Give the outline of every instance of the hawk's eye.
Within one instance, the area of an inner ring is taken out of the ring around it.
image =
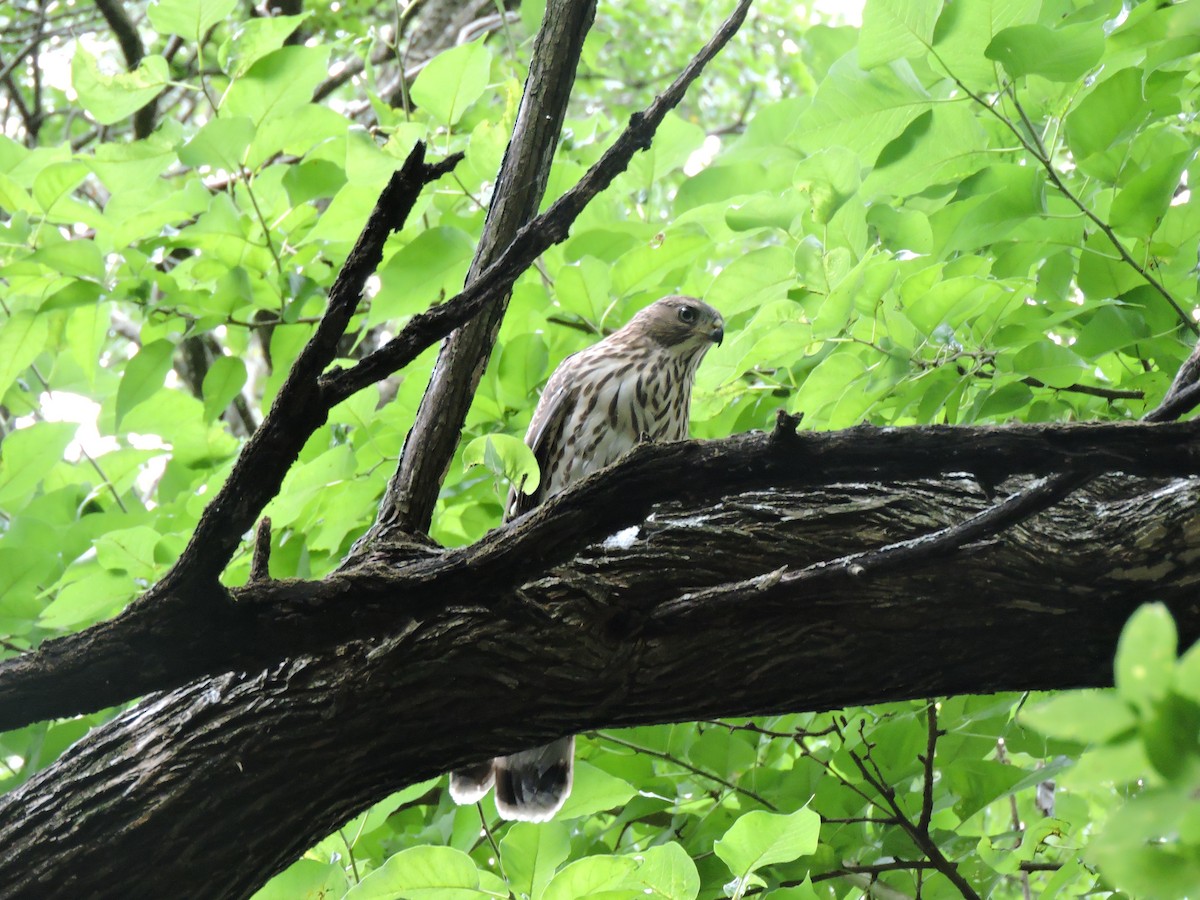
[[[697,312],[695,308],[691,306],[682,306],[679,310],[678,315],[681,321],[690,324],[695,322],[697,317]]]

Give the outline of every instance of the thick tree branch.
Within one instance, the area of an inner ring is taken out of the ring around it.
[[[568,733],[633,724],[769,714],[947,694],[1110,684],[1115,641],[1129,613],[1148,598],[1168,603],[1185,646],[1200,633],[1200,606],[1193,587],[1200,568],[1200,480],[1158,484],[1111,478],[1098,493],[1073,496],[947,567],[934,563],[884,577],[797,586],[788,603],[760,608],[748,592],[742,605],[725,605],[707,628],[657,627],[651,617],[658,604],[689,589],[736,581],[770,566],[801,565],[971,516],[990,502],[967,478],[892,487],[856,484],[813,492],[774,490],[743,493],[714,504],[686,503],[659,507],[633,540],[601,543],[513,590],[503,591],[483,580],[428,616],[397,616],[392,636],[252,674],[230,674],[148,700],[105,725],[0,802],[0,880],[14,897],[45,897],[47,884],[86,897],[132,884],[148,895],[170,893],[169,885],[202,883],[213,896],[243,896],[351,815],[389,793],[452,767]],[[366,604],[401,601],[383,575],[357,579],[358,599]],[[213,749],[221,747],[234,777],[213,780]],[[204,827],[213,821],[238,821],[238,830]],[[124,862],[132,857],[145,863],[134,873]]]
[[[595,0],[555,0],[548,5],[532,51],[532,60],[521,104],[499,174],[482,235],[466,283],[478,277],[536,212],[543,198],[571,93],[579,57],[595,14]],[[393,525],[403,532],[427,533],[438,496],[479,381],[489,360],[510,294],[506,291],[446,339],[404,445],[397,470],[390,482],[378,514],[379,531]]]
[[[323,652],[351,640],[380,638],[403,627],[410,617],[428,615],[455,604],[492,604],[502,615],[536,615],[506,592],[572,557],[581,548],[629,525],[644,527],[656,505],[671,502],[711,502],[749,490],[784,490],[847,482],[891,483],[968,472],[987,484],[998,484],[1011,475],[1067,473],[1072,480],[1110,471],[1143,476],[1200,475],[1200,421],[1152,426],[1130,423],[984,427],[857,428],[828,433],[750,433],[723,440],[640,445],[612,468],[588,478],[524,517],[494,531],[474,545],[437,554],[398,570],[386,547],[377,548],[359,565],[319,582],[258,582],[232,592],[237,602],[190,603],[162,593],[157,604],[136,603],[118,617],[80,633],[46,643],[35,653],[0,663],[0,731],[44,718],[88,712],[209,674],[269,666],[297,654]],[[789,604],[797,590],[862,581],[862,575],[905,570],[943,554],[925,552],[923,544],[940,539],[921,531],[896,534],[907,551],[876,541],[802,564],[797,558],[784,561],[793,571],[750,570],[737,579],[713,582],[700,593],[665,599],[648,615],[663,628],[679,617],[707,616],[719,620],[751,596],[763,609]],[[965,538],[991,537],[996,530],[994,517],[1008,514],[1008,504],[1029,503],[1019,491],[1007,502],[978,513],[979,529]],[[871,554],[889,557],[878,564]]]

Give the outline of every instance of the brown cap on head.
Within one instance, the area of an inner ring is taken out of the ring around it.
[[[681,344],[703,345],[709,342],[721,344],[724,334],[724,319],[717,310],[695,297],[676,295],[671,295],[658,300],[638,313],[626,327],[646,334],[664,347],[675,347]]]

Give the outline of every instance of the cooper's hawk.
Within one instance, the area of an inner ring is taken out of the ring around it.
[[[696,368],[711,345],[722,341],[724,321],[716,310],[693,297],[668,295],[639,312],[624,328],[564,360],[551,376],[535,410],[525,440],[539,463],[541,478],[537,490],[527,495],[515,490],[510,494],[506,519],[521,515],[590,473],[611,464],[641,440],[681,440],[688,436],[690,397]],[[457,804],[477,802],[495,783],[497,808],[502,818],[529,821],[548,821],[562,805],[571,790],[574,738],[570,735],[543,746],[451,773],[450,792]]]

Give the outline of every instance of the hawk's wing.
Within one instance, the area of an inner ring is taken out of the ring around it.
[[[510,520],[531,510],[540,504],[545,496],[557,459],[562,453],[565,427],[578,398],[579,386],[573,383],[573,373],[579,353],[567,357],[556,369],[547,383],[535,410],[525,437],[525,443],[533,451],[541,476],[538,488],[527,495],[514,488],[510,491],[505,519]]]

